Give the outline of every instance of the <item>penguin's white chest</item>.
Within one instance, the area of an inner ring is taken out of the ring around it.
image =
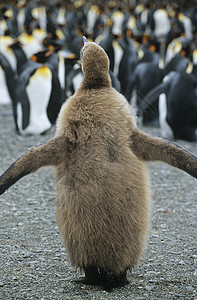
[[[23,113],[22,110],[21,103],[18,104],[17,109],[18,121],[18,125],[20,133],[24,135],[29,134],[40,134],[47,130],[52,126],[48,118],[47,113],[47,108],[49,101],[51,93],[52,87],[52,75],[51,71],[48,67],[44,66],[38,69],[31,77],[28,85],[26,91],[28,97],[30,108],[29,124],[24,130],[22,127],[22,117]]]
[[[159,98],[159,121],[161,129],[161,133],[162,137],[169,140],[173,140],[174,139],[174,135],[173,132],[171,128],[167,122],[166,117],[167,119],[167,103],[166,94],[164,93],[162,93]]]
[[[120,45],[119,45],[117,41],[113,41],[114,57],[114,69],[113,71],[116,76],[118,76],[120,63],[123,56],[123,50]]]
[[[11,99],[8,91],[5,75],[4,71],[0,65],[0,105],[3,105],[10,104],[12,100]]]

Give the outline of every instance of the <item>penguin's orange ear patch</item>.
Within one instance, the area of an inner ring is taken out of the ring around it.
[[[50,50],[46,52],[44,56],[47,57],[48,57],[55,52],[52,50]]]
[[[181,50],[180,53],[182,56],[186,56],[186,51],[185,50]]]
[[[32,55],[31,58],[32,61],[37,62],[37,57],[34,55]]]
[[[54,47],[51,43],[48,47],[49,50],[54,50]]]
[[[150,50],[154,52],[156,51],[156,49],[155,45],[152,45],[152,43],[149,47]]]
[[[66,58],[71,59],[73,59],[77,56],[73,53],[72,53]]]

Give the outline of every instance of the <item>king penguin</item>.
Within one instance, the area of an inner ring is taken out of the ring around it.
[[[56,217],[62,239],[72,265],[85,271],[84,283],[101,286],[107,289],[128,284],[126,276],[127,270],[134,268],[140,260],[146,241],[149,228],[151,211],[150,206],[150,192],[146,167],[146,161],[162,161],[183,170],[197,179],[197,157],[176,144],[145,134],[136,127],[135,118],[126,99],[112,87],[109,74],[109,59],[105,52],[99,45],[85,42],[83,49],[82,66],[84,78],[78,90],[62,106],[58,119],[55,137],[45,143],[30,149],[16,160],[0,177],[0,195],[22,177],[37,170],[41,167],[48,165],[54,166],[57,184]]]
[[[6,57],[1,53],[0,54],[0,85],[1,89],[0,98],[0,104],[6,105],[9,104],[14,103],[15,95],[16,82],[15,78],[14,73],[10,64]]]
[[[17,81],[16,92],[16,101],[15,105],[16,125],[17,131],[22,135],[27,135],[42,134],[49,130],[56,120],[63,101],[63,95],[57,71],[58,69],[58,58],[56,53],[52,53],[48,56],[48,50],[36,53],[24,66],[21,73]]]

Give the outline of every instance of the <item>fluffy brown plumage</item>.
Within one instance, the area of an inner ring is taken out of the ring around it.
[[[78,268],[85,270],[87,283],[116,286],[126,283],[126,270],[132,268],[138,264],[145,245],[150,221],[150,195],[146,165],[146,161],[160,160],[185,171],[197,178],[197,157],[175,144],[169,143],[161,139],[153,138],[136,129],[135,118],[125,98],[112,88],[108,72],[109,66],[109,60],[103,49],[94,43],[88,43],[83,47],[82,67],[84,74],[84,79],[79,89],[62,107],[57,123],[56,135],[53,139],[38,147],[32,148],[19,158],[0,178],[0,195],[22,177],[35,171],[42,166],[49,165],[55,166],[57,186],[57,206],[56,213],[59,229],[71,263]]]
[[[65,131],[69,140],[73,143],[71,153],[57,169],[57,219],[61,234],[71,261],[74,265],[81,268],[95,266],[111,271],[116,274],[134,266],[138,263],[146,238],[149,225],[150,207],[149,194],[145,164],[134,155],[130,149],[128,138],[135,127],[134,118],[126,100],[111,87],[108,71],[109,62],[104,50],[97,45],[92,43],[85,46],[83,52],[82,66],[84,74],[84,81],[74,96],[70,98],[61,111],[57,126],[56,136],[62,135]],[[66,168],[70,171],[65,173]]]

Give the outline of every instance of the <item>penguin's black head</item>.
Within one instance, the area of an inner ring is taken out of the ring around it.
[[[82,70],[84,74],[85,83],[92,86],[93,84],[96,88],[98,86],[105,85],[109,86],[111,84],[109,74],[109,59],[105,51],[100,46],[93,42],[87,42],[87,40],[85,40],[85,42],[84,46],[82,50]]]

